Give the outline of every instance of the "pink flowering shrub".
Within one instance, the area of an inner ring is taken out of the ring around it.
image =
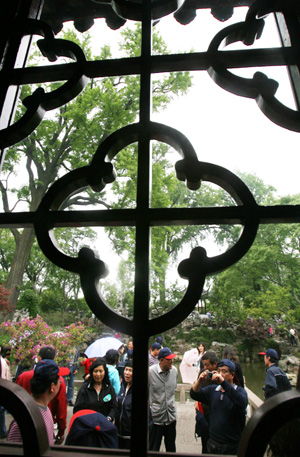
[[[11,336],[11,338],[8,344],[11,346],[11,361],[17,364],[21,363],[32,367],[41,347],[48,346],[55,348],[56,352],[56,362],[62,365],[66,364],[76,349],[84,340],[86,331],[84,326],[81,322],[65,327],[62,332],[53,332],[52,328],[39,316],[33,319],[28,318],[16,323],[8,321],[1,324],[0,329]]]
[[[86,330],[84,326],[85,325],[80,322],[65,327],[63,331],[59,332],[54,332],[49,336],[49,340],[51,340],[51,344],[56,350],[56,357],[55,359],[58,364],[62,366],[66,365],[72,355],[74,355],[78,346],[84,341]]]

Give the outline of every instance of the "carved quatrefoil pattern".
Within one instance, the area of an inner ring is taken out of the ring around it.
[[[226,190],[241,208],[240,220],[243,220],[244,226],[240,239],[232,248],[220,255],[211,258],[207,257],[205,249],[198,247],[192,251],[189,258],[180,263],[178,269],[180,276],[188,280],[189,284],[184,297],[177,306],[164,315],[149,321],[147,326],[149,335],[166,330],[182,321],[183,317],[187,317],[194,308],[200,298],[206,276],[225,269],[240,259],[249,249],[255,238],[258,226],[257,204],[247,186],[234,174],[220,166],[198,161],[197,156],[190,142],[182,133],[165,125],[149,122],[149,140],[161,141],[173,147],[183,157],[175,166],[177,178],[186,182],[188,187],[195,190],[199,188],[202,181],[214,183]],[[105,303],[98,286],[98,281],[107,275],[106,265],[88,248],[81,249],[77,258],[69,257],[59,250],[52,231],[52,220],[49,216],[51,210],[58,210],[66,198],[81,189],[90,186],[94,191],[99,191],[116,178],[111,160],[126,146],[139,141],[141,127],[138,123],[120,129],[101,142],[90,165],[73,171],[58,180],[51,188],[38,208],[35,226],[38,241],[42,250],[49,259],[60,267],[79,274],[85,297],[90,307],[98,318],[108,325],[129,334],[133,333],[133,321],[117,314]],[[112,223],[117,225],[121,223],[133,225],[141,218],[148,223],[149,228],[159,224],[164,225],[173,224],[174,212],[169,209],[159,210],[149,208],[140,215],[138,207],[136,210],[114,211]],[[109,209],[106,216],[102,211],[94,215],[94,219],[109,218]],[[187,209],[187,217],[181,216],[183,226],[190,217]],[[201,220],[201,207],[193,214]]]

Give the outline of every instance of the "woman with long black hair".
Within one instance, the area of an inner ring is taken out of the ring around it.
[[[99,358],[94,361],[90,367],[90,378],[82,386],[79,390],[73,412],[75,413],[80,410],[87,409],[93,410],[101,413],[106,416],[108,420],[113,421],[115,417],[117,404],[116,399],[116,395],[113,387],[110,382],[108,374],[108,369],[104,358]]]

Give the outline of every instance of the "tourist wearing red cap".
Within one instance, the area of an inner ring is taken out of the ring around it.
[[[278,360],[278,354],[276,350],[270,348],[264,353],[264,361],[267,368],[266,373],[265,386],[263,387],[265,400],[279,393],[287,390],[291,390],[291,385],[289,381],[285,372],[277,366]]]
[[[164,347],[159,352],[158,357],[159,363],[151,366],[149,371],[150,381],[150,405],[153,422],[150,433],[150,438],[149,447],[151,451],[159,451],[162,439],[164,436],[164,441],[167,452],[176,452],[176,417],[175,394],[177,386],[178,373],[176,368],[172,366],[175,355],[171,351],[168,347]]]

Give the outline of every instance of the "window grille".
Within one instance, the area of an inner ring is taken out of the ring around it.
[[[234,95],[256,100],[257,108],[279,128],[300,132],[299,102],[300,98],[299,67],[300,35],[299,18],[300,7],[297,1],[205,0],[121,0],[85,1],[83,7],[81,1],[21,0],[12,4],[5,1],[2,10],[0,97],[1,105],[0,137],[1,163],[5,161],[5,149],[27,137],[43,120],[45,113],[71,101],[83,90],[89,78],[136,74],[140,76],[140,109],[138,121],[117,130],[99,144],[90,164],[65,174],[54,183],[36,210],[32,212],[1,213],[0,227],[34,227],[39,245],[46,256],[59,267],[79,274],[85,298],[93,313],[105,324],[117,330],[133,336],[135,345],[132,449],[129,455],[140,457],[152,454],[147,450],[148,370],[148,338],[178,325],[189,315],[200,299],[206,277],[228,268],[244,256],[251,247],[260,224],[300,222],[300,209],[299,205],[260,206],[246,185],[232,172],[216,163],[201,162],[188,137],[165,123],[153,122],[151,112],[151,76],[162,72],[181,71],[207,72],[217,85]],[[149,319],[150,233],[152,227],[177,224],[185,225],[220,224],[242,224],[243,230],[238,242],[225,253],[209,258],[204,249],[198,246],[178,267],[179,274],[188,280],[188,285],[184,296],[174,309],[156,318]],[[109,226],[127,225],[135,227],[136,235],[134,314],[132,319],[121,316],[108,307],[100,293],[97,284],[106,272],[105,264],[88,248],[81,250],[76,258],[71,258],[60,252],[52,236],[53,227],[70,227],[75,226]],[[177,178],[196,191],[202,182],[212,182],[227,191],[237,205],[229,207],[207,208],[152,208],[150,202],[151,158],[151,140],[171,145],[182,156],[175,166]],[[113,159],[125,146],[138,142],[138,173],[136,209],[106,211],[102,210],[62,212],[59,207],[73,191],[88,186],[98,192],[114,179]],[[104,18],[111,29],[122,27],[129,19],[142,22],[141,57],[107,61],[88,61],[79,46],[54,37],[65,21],[72,20],[79,31],[83,32],[90,28],[96,18]],[[168,14],[186,27],[205,9],[210,9],[216,20],[224,21],[224,26],[211,40],[207,51],[154,56],[151,51],[152,24]],[[296,106],[295,110],[286,106],[276,98],[277,82],[264,74],[264,67],[281,66],[288,69]],[[20,85],[65,80],[61,88],[47,94],[40,88],[25,100],[25,112],[19,120],[14,119]],[[40,37],[40,49],[51,63],[58,56],[67,56],[75,60],[72,64],[26,67],[32,34]],[[283,46],[258,49],[250,47],[263,33],[265,17],[274,14]],[[247,434],[240,455],[263,455],[260,447],[273,429],[268,421],[268,434],[258,421]],[[299,399],[297,393],[285,393],[286,397],[277,398],[270,402],[264,416],[268,419],[274,411],[297,415]],[[23,402],[22,394],[4,384],[3,388],[8,394],[5,402],[18,415],[20,411],[16,406]],[[24,440],[24,448],[31,455],[43,452],[48,448],[40,435],[35,440]],[[244,22],[226,26],[226,22],[232,15],[233,9],[242,6],[249,8]],[[260,67],[252,79],[235,75],[233,69]],[[22,426],[29,431],[39,424],[33,413],[28,414],[26,408],[22,410],[30,424],[23,420]],[[227,51],[226,46],[236,41],[242,42],[247,48]],[[127,455],[126,452],[96,451],[104,455]],[[18,447],[1,448],[4,452],[17,453]],[[60,455],[62,451],[54,447],[49,454]],[[78,450],[78,453],[92,454],[94,452]],[[33,450],[33,441],[38,443]]]

